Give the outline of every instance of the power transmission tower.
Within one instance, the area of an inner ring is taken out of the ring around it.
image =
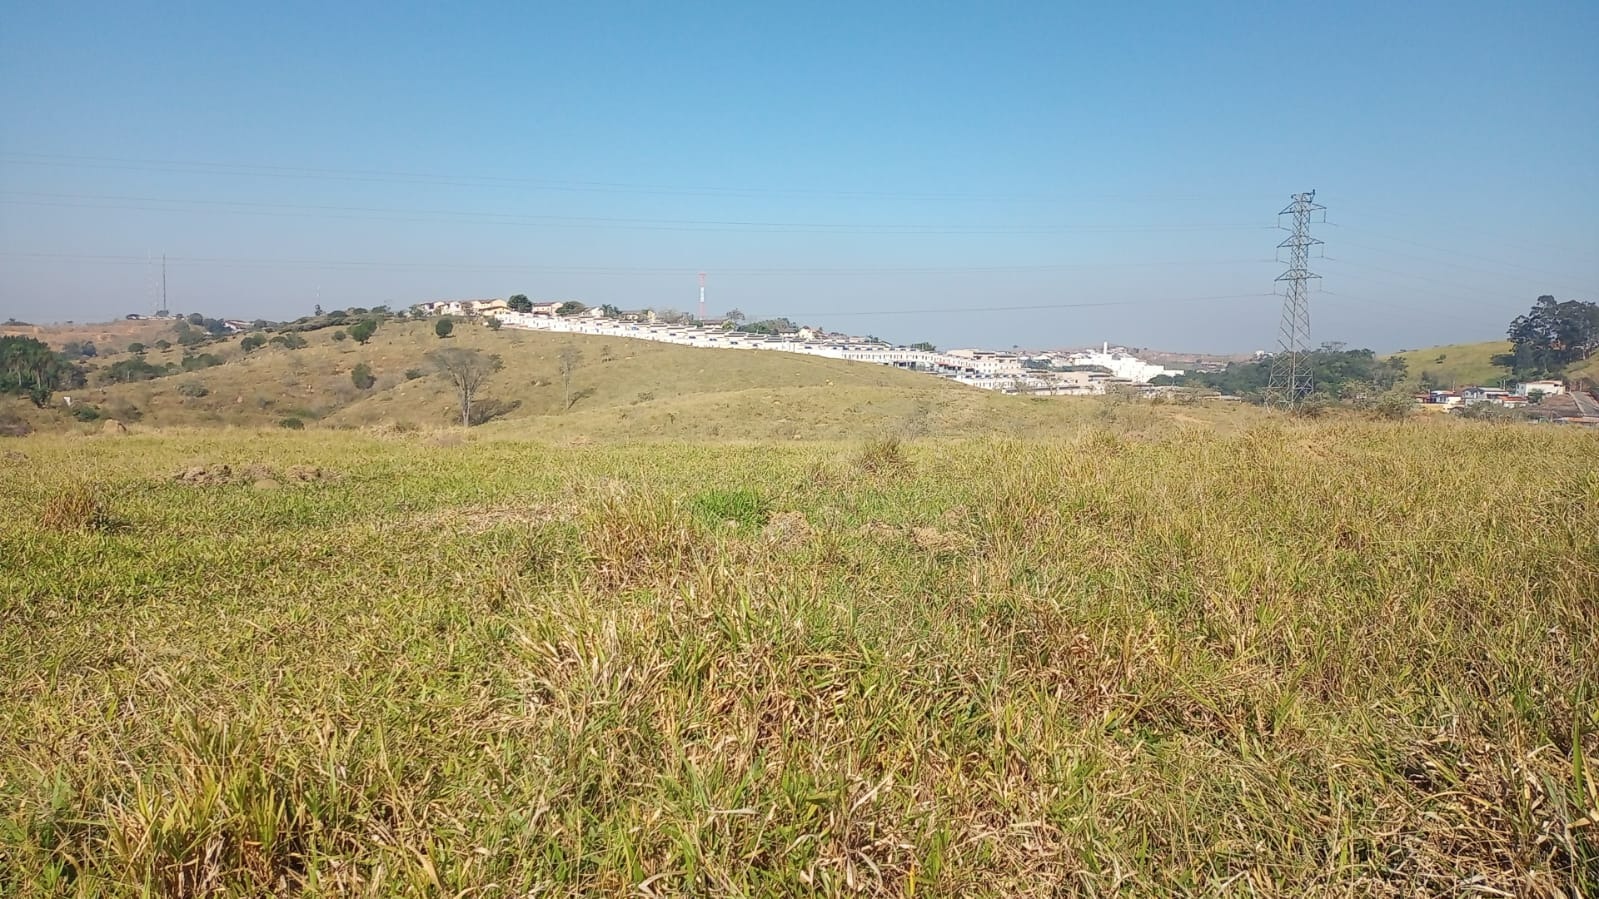
[[[1279,223],[1284,215],[1292,216],[1292,234],[1277,247],[1289,250],[1288,270],[1275,280],[1286,283],[1277,352],[1273,357],[1267,392],[1267,405],[1293,410],[1313,389],[1311,365],[1307,355],[1310,349],[1310,332],[1308,282],[1321,276],[1307,270],[1311,247],[1324,243],[1310,235],[1309,228],[1313,213],[1325,212],[1325,207],[1314,202],[1315,191],[1293,194],[1291,203],[1279,213]]]

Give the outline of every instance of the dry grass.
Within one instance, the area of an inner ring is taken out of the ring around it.
[[[680,895],[1594,895],[1599,888],[1599,728],[1593,660],[1599,656],[1599,478],[1595,435],[1550,427],[1273,421],[1231,433],[1088,430],[1064,439],[901,442],[891,478],[859,460],[885,454],[853,443],[559,447],[503,439],[449,446],[361,433],[201,432],[97,442],[30,436],[0,498],[0,888],[9,896]],[[219,463],[336,468],[343,477],[294,491],[173,483],[172,471]],[[117,531],[93,534],[40,526],[38,512],[91,467],[116,498]]]

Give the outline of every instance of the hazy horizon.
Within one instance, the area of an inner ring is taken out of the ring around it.
[[[330,308],[514,295],[693,310],[699,271],[708,272],[708,307],[941,346],[1048,347],[1112,343],[1225,354],[1271,348],[1277,332],[1277,213],[1295,192],[1314,189],[1328,209],[1312,316],[1314,339],[1384,350],[1496,338],[1539,295],[1599,300],[1599,64],[1586,46],[1599,31],[1599,6],[1473,4],[1204,10],[1183,5],[1085,12],[1040,3],[995,17],[984,9],[698,6],[688,13],[610,5],[568,9],[397,10],[387,6],[285,4],[268,8],[48,7],[5,0],[0,38],[0,209],[0,319],[94,321],[153,309],[164,254],[169,308],[215,316],[287,319]]]

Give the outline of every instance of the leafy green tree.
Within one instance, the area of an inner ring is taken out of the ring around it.
[[[53,352],[47,344],[32,338],[19,336],[0,337],[0,391],[25,395],[37,408],[45,406],[56,389],[71,378],[72,367]]]
[[[128,351],[135,354],[143,354],[146,350],[146,346],[141,342],[134,342],[129,344]]]
[[[1494,363],[1507,367],[1518,377],[1533,378],[1557,376],[1574,363],[1589,358],[1599,346],[1599,304],[1579,301],[1557,302],[1552,295],[1539,296],[1529,312],[1513,320],[1507,333],[1512,345],[1511,351],[1493,358]]]
[[[933,353],[937,352],[937,347],[930,342],[922,341],[910,345],[910,349]]]
[[[567,316],[580,314],[588,309],[583,303],[576,301],[566,301],[557,308],[556,314],[560,316]]]
[[[524,313],[531,312],[533,303],[525,294],[515,294],[508,298],[507,302],[508,308],[514,311]]]
[[[150,363],[141,357],[118,361],[101,371],[99,376],[102,381],[108,383],[130,383],[158,378],[166,374],[166,370]]]
[[[377,327],[376,321],[370,318],[359,321],[349,328],[349,336],[364,346],[372,337]]]
[[[267,340],[262,334],[252,334],[241,339],[240,344],[241,349],[247,354],[261,347],[266,345]]]
[[[452,319],[446,317],[438,320],[435,325],[434,329],[437,336],[441,339],[450,337],[454,328],[454,323]]]

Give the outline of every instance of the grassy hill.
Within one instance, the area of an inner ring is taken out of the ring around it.
[[[1503,379],[1509,377],[1508,371],[1491,363],[1492,356],[1510,351],[1509,341],[1500,340],[1476,343],[1448,345],[1405,351],[1394,355],[1405,360],[1408,367],[1408,377],[1414,380],[1429,372],[1437,383],[1445,387],[1461,387],[1478,385],[1495,386]]]
[[[0,469],[0,895],[748,896],[1351,895],[1593,895],[1599,888],[1593,650],[1598,643],[1599,491],[1591,432],[1458,421],[1271,421],[1231,435],[1201,430],[1137,437],[1099,418],[1093,427],[1044,439],[716,443],[559,446],[539,441],[442,441],[324,428],[37,435],[5,443]],[[840,378],[835,366],[789,367],[785,359],[640,347],[636,362],[678,409],[769,415]],[[726,356],[807,386],[719,390],[715,360]],[[896,373],[866,368],[850,391],[899,390]],[[287,361],[262,359],[240,370],[274,378]]]
[[[483,388],[482,397],[519,405],[509,414],[479,430],[483,433],[559,440],[720,439],[727,440],[830,439],[887,433],[921,437],[987,433],[1056,434],[1104,417],[1159,423],[1235,427],[1249,420],[1253,410],[1110,408],[1104,403],[1063,398],[1029,399],[1004,396],[897,369],[786,353],[701,349],[645,341],[488,328],[463,322],[447,340],[436,337],[431,322],[388,322],[365,345],[335,340],[333,327],[304,333],[309,345],[299,351],[270,346],[245,354],[237,338],[193,349],[223,358],[222,365],[147,381],[108,385],[92,374],[90,388],[64,392],[116,419],[143,427],[272,427],[290,417],[310,427],[387,427],[402,430],[451,426],[459,418],[452,386],[434,372],[426,354],[446,346],[474,348],[501,356],[505,365]],[[583,354],[572,385],[577,402],[565,409],[557,356],[568,345]],[[154,366],[180,362],[184,351],[177,346],[144,354]],[[360,362],[369,366],[377,379],[372,389],[357,389],[350,374]],[[33,415],[40,425],[68,421],[63,414]],[[93,360],[102,369],[126,355]]]

